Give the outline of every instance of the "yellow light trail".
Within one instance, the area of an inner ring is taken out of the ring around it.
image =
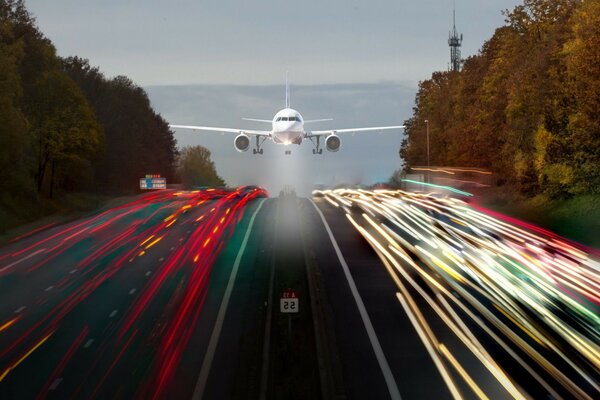
[[[17,321],[18,321],[20,317],[16,317],[0,326],[0,332],[1,332],[7,329],[11,326]]]
[[[17,361],[12,365],[6,368],[4,372],[0,375],[0,382],[2,382],[7,375],[20,364],[36,350],[47,341],[54,332],[52,332],[46,336],[42,339],[35,345]]]
[[[160,237],[154,240],[145,247],[145,251],[146,250],[150,248],[160,241],[163,237],[163,236]]]

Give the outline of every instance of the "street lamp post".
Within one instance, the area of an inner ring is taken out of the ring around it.
[[[429,121],[427,120],[425,120],[426,126],[426,132],[427,150],[427,167],[430,168],[430,153],[429,134]]]
[[[426,121],[425,119],[426,127],[426,132],[427,152],[427,182],[429,183],[429,178],[430,170],[429,172],[430,166],[430,153],[429,134],[429,123],[428,118]]]

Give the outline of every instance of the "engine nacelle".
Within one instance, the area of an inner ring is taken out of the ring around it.
[[[246,135],[242,133],[242,134],[238,135],[234,140],[234,145],[237,151],[240,152],[244,152],[248,150],[250,145],[250,138]]]
[[[339,149],[341,145],[341,140],[337,135],[333,134],[326,138],[325,142],[327,150],[331,152],[337,152]]]

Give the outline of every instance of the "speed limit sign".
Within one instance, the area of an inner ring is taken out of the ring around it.
[[[286,289],[282,294],[280,300],[280,313],[298,313],[299,309],[299,301],[298,294],[294,290],[290,289]]]

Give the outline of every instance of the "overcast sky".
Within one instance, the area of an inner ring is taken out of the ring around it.
[[[334,121],[313,127],[325,129],[401,123],[410,116],[417,84],[437,70],[447,70],[449,62],[448,33],[452,26],[452,0],[296,0],[229,1],[225,0],[25,0],[42,31],[52,40],[61,56],[77,55],[88,59],[108,76],[125,75],[147,89],[154,107],[171,123],[233,127],[262,128],[256,123],[241,121],[240,117],[271,118],[283,105],[284,71],[289,70],[292,87],[292,104],[307,119],[334,117]],[[402,133],[364,134],[343,138],[341,152],[314,157],[306,143],[286,159],[280,146],[265,146],[265,155],[260,158],[237,153],[232,146],[233,137],[177,131],[176,137],[180,145],[203,144],[211,150],[219,173],[231,184],[262,184],[275,191],[283,183],[306,188],[315,183],[363,182],[370,183],[387,179],[401,164],[398,154]],[[462,57],[473,55],[503,22],[502,9],[512,9],[520,0],[456,0],[456,23],[458,31],[464,35]]]
[[[140,85],[205,83],[270,84],[280,83],[285,70],[289,69],[296,83],[321,83],[398,81],[414,83],[426,77],[431,71],[447,69],[449,58],[447,36],[452,24],[452,0],[259,0],[252,1],[202,0],[25,0],[28,7],[36,16],[42,30],[56,45],[61,55],[77,55],[88,58],[110,76],[122,74],[130,77]],[[457,28],[464,35],[463,56],[472,55],[503,21],[501,10],[514,7],[516,0],[456,0]]]

